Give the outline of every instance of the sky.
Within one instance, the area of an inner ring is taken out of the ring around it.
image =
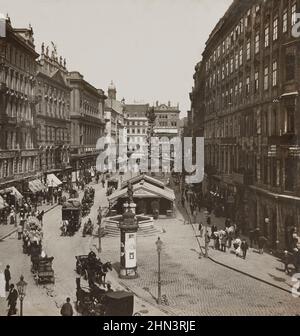
[[[193,85],[194,66],[200,61],[209,34],[230,5],[233,0],[71,0],[0,0],[0,13],[9,14],[13,27],[28,27],[29,23],[33,26],[36,49],[39,53],[42,41],[51,48],[51,40],[57,45],[58,55],[66,58],[68,71],[78,71],[93,85],[106,91],[108,86],[112,79],[117,87],[117,97],[120,101],[124,97],[127,103],[143,102],[152,104],[157,101],[164,103],[170,101],[176,106],[178,102],[183,117],[190,108],[189,93]]]

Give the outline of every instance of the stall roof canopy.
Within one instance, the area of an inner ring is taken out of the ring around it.
[[[45,189],[45,185],[39,180],[38,179],[36,180],[30,181],[28,185],[29,188],[33,193],[41,191]]]
[[[0,210],[1,210],[7,207],[8,205],[0,195]]]
[[[141,182],[141,183],[133,185],[133,197],[136,198],[163,198],[172,201],[176,200],[175,199],[175,195],[173,190],[169,189],[163,189],[153,185],[145,182]],[[108,197],[109,202],[114,202],[118,200],[120,198],[126,198],[128,189],[127,187],[120,190],[115,191],[113,194]]]
[[[62,182],[53,174],[49,174],[47,177],[47,184],[50,188],[51,186],[56,187],[62,184]]]
[[[0,194],[6,194],[8,193],[14,195],[16,198],[18,200],[23,198],[22,194],[14,187],[11,187],[4,189],[0,191]]]
[[[144,174],[137,176],[130,179],[126,181],[125,180],[123,184],[122,182],[122,186],[121,189],[127,188],[128,182],[129,182],[132,184],[140,183],[143,180],[158,187],[164,189],[162,188],[166,188],[165,187],[164,183],[159,180],[156,179],[149,176],[145,174]]]

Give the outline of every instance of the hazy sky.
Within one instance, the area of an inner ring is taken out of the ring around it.
[[[80,71],[93,85],[106,91],[111,80],[115,81],[120,101],[124,96],[127,102],[142,101],[152,103],[156,101],[179,103],[183,116],[190,107],[189,95],[193,82],[194,66],[200,59],[206,41],[210,32],[229,6],[233,0],[47,0],[0,0],[0,13],[9,13],[13,27],[18,27],[32,25],[34,34],[37,52],[40,52],[40,44],[44,41],[46,45],[53,41],[57,44],[58,53],[67,59],[67,66],[69,71],[74,70]]]

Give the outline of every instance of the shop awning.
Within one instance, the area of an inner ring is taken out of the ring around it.
[[[1,210],[7,207],[8,205],[0,195],[0,210]]]
[[[53,174],[49,174],[47,177],[47,183],[48,187],[56,187],[62,184],[62,182]]]
[[[39,180],[38,179],[36,180],[30,181],[28,186],[31,192],[32,191],[34,193],[41,191],[45,189],[45,185]]]
[[[5,189],[4,189],[0,191],[0,194],[11,194],[15,196],[17,200],[23,199],[23,197],[21,193],[14,187],[10,187]]]

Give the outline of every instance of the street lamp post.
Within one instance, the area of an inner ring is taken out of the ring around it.
[[[26,295],[26,290],[27,284],[24,280],[23,274],[22,276],[21,274],[20,281],[16,284],[19,296],[20,302],[20,316],[23,316],[23,301]]]
[[[160,263],[160,259],[162,248],[163,243],[160,238],[159,236],[156,242],[157,251],[158,255],[158,295],[157,302],[160,306],[161,302],[161,274]]]
[[[209,214],[210,213],[206,210],[205,212],[204,210],[205,220],[205,256],[207,259],[208,255],[208,244],[207,229],[207,223],[208,225],[207,221]]]
[[[99,242],[98,249],[99,255],[102,251],[101,240],[101,232],[102,216],[102,209],[100,206],[99,210],[98,219],[98,226],[99,224],[98,231],[98,240]]]

